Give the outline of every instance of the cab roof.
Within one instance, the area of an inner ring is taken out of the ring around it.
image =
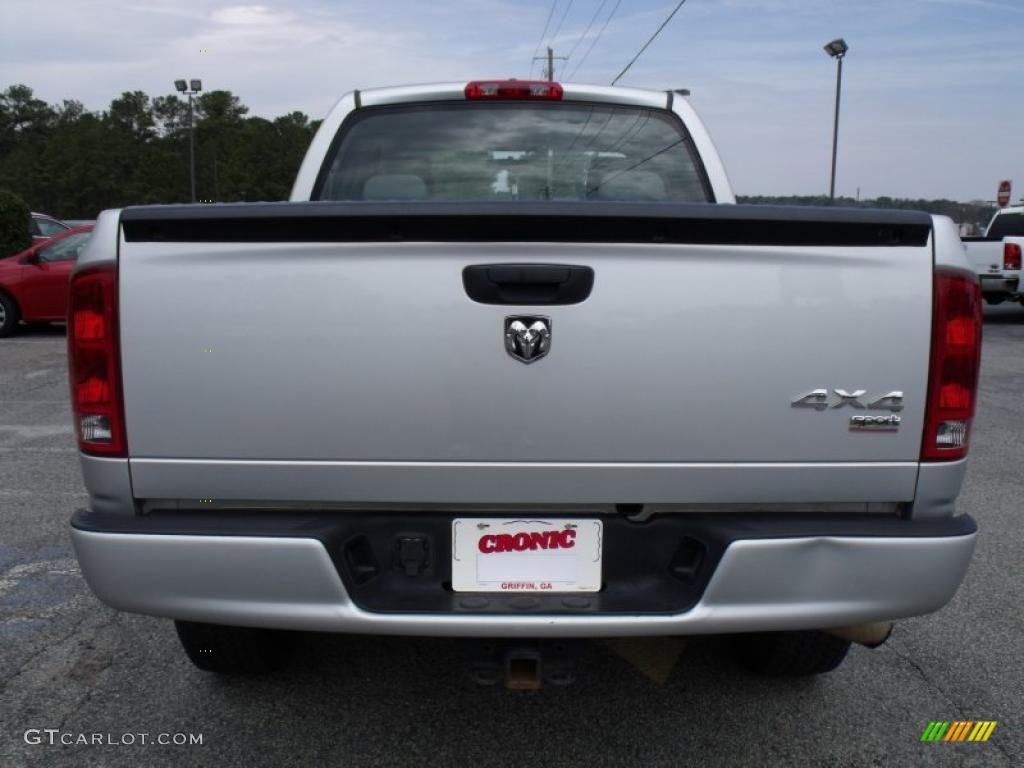
[[[567,83],[558,83],[562,90],[561,101],[576,101],[604,103],[664,109],[672,105],[673,93],[669,91],[611,86]],[[429,101],[466,101],[466,89],[469,82],[442,83],[376,88],[358,91],[358,106],[365,107]],[[489,81],[471,81],[482,82],[509,83],[513,81],[496,79]]]

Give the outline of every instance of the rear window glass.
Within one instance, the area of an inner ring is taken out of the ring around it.
[[[711,202],[707,182],[688,133],[672,114],[659,110],[605,105],[506,103],[502,104],[454,103],[367,110],[345,124],[328,160],[318,200],[490,201],[605,200],[652,202]]]
[[[64,261],[75,261],[91,236],[91,232],[79,232],[62,238],[56,242],[42,248],[39,252],[40,260],[45,262]]]
[[[63,223],[43,216],[32,216],[33,234],[50,237],[63,232],[70,228],[70,227]]]
[[[1000,240],[1007,236],[1024,236],[1024,214],[1018,213],[1011,213],[1007,214],[997,214],[991,223],[987,236],[989,239]]]

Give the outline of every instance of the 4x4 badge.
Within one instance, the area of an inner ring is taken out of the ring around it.
[[[815,389],[790,401],[793,408],[810,408],[821,411],[831,408],[836,409],[848,405],[858,409],[869,409],[886,410],[898,412],[904,409],[904,397],[902,391],[892,391],[876,397],[869,397],[866,404],[862,399],[866,394],[866,390],[861,389],[851,392],[837,388],[832,390],[835,399],[831,399],[829,389]]]
[[[529,364],[547,355],[550,349],[551,337],[551,318],[543,316],[520,315],[505,317],[504,329],[505,347],[509,355],[523,363]]]

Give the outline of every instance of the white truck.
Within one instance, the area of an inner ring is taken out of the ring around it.
[[[1012,206],[998,210],[990,222],[984,235],[979,237],[962,237],[968,259],[980,279],[983,295],[986,302],[995,305],[1008,301],[1022,301],[1020,281],[1022,264],[1022,249],[1024,245],[1024,206]]]
[[[342,98],[313,138],[288,203],[137,207],[104,212],[72,278],[69,341],[72,401],[89,504],[72,517],[71,535],[83,573],[95,595],[114,608],[174,619],[189,658],[207,671],[250,672],[280,664],[294,631],[537,639],[708,633],[735,635],[743,663],[765,674],[814,674],[839,665],[852,640],[879,644],[895,619],[932,612],[951,600],[972,559],[977,525],[954,505],[965,472],[980,356],[981,297],[952,220],[917,212],[737,206],[721,161],[692,105],[672,92],[521,81],[478,81],[353,92]]]

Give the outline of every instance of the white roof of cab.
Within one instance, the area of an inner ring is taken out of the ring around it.
[[[667,91],[633,88],[565,83],[560,83],[564,90],[563,101],[584,101],[665,109],[669,103]],[[370,89],[359,91],[360,105],[364,107],[430,101],[464,100],[466,82],[401,86]]]

